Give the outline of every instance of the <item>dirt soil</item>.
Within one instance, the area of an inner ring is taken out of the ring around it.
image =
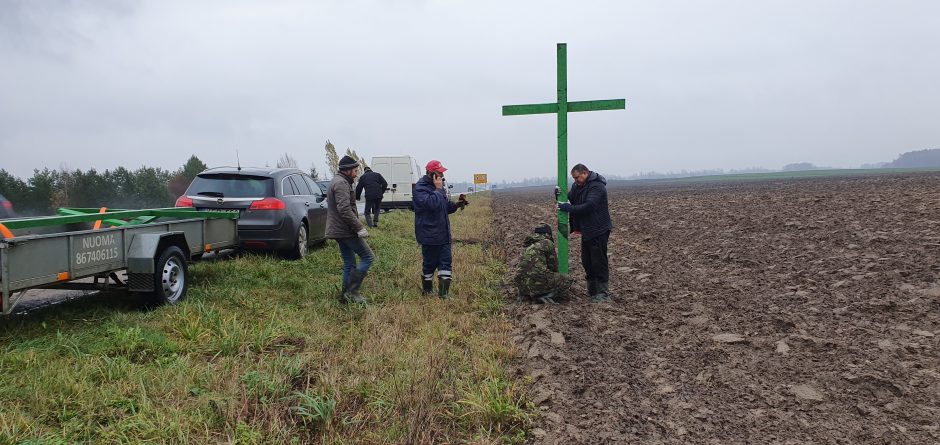
[[[610,206],[615,228],[610,241],[611,286],[618,298],[611,304],[592,304],[585,294],[578,239],[572,238],[571,274],[581,282],[572,301],[558,306],[515,304],[508,309],[516,324],[515,341],[521,352],[517,370],[531,383],[530,392],[541,413],[533,432],[533,443],[782,443],[940,443],[940,180],[937,173],[769,182],[610,187]],[[511,266],[519,257],[523,236],[539,222],[555,223],[550,188],[498,192],[494,205]]]

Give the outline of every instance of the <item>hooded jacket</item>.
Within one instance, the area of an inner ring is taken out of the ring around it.
[[[424,245],[443,245],[452,243],[451,233],[448,215],[454,212],[459,208],[447,198],[446,192],[442,189],[437,189],[429,176],[425,175],[416,183],[413,193],[412,202],[415,214],[415,235],[418,243]]]
[[[588,241],[612,230],[613,228],[608,206],[608,199],[606,187],[607,183],[603,176],[595,172],[591,172],[585,184],[581,186],[575,183],[567,195],[571,206],[569,213],[571,231],[581,231],[583,241]]]

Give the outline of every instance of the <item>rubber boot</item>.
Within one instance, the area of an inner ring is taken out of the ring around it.
[[[346,297],[345,295],[348,288],[348,277],[347,280],[344,280],[341,285],[341,289],[338,295],[338,299],[341,304],[346,304],[347,302]]]
[[[432,294],[434,289],[433,282],[433,277],[429,278],[422,277],[422,295],[428,295]]]
[[[439,292],[438,294],[441,299],[449,299],[449,290],[451,283],[452,279],[449,278],[439,277]]]
[[[363,281],[367,273],[362,272],[357,269],[353,269],[350,273],[350,277],[348,286],[344,296],[347,303],[367,304],[366,298],[361,295],[360,290]]]
[[[608,289],[608,283],[604,282],[597,282],[597,293],[591,296],[592,302],[610,302],[611,300],[609,296]]]

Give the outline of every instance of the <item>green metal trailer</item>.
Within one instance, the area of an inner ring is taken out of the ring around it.
[[[173,304],[185,297],[188,284],[188,262],[203,253],[238,247],[237,212],[209,212],[183,208],[132,210],[109,210],[103,209],[59,209],[57,216],[0,220],[0,297],[3,315],[10,314],[28,289],[120,289],[143,294],[150,304]],[[119,271],[126,271],[126,281],[117,275]]]

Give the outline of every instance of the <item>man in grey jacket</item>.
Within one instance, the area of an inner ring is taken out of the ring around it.
[[[359,162],[349,156],[344,156],[339,162],[339,171],[332,179],[327,194],[328,207],[326,233],[327,238],[336,240],[344,263],[341,302],[365,304],[368,300],[360,294],[361,285],[375,257],[365,239],[369,236],[368,232],[359,221],[354,190],[352,185],[358,173]],[[355,260],[357,255],[360,261]]]

